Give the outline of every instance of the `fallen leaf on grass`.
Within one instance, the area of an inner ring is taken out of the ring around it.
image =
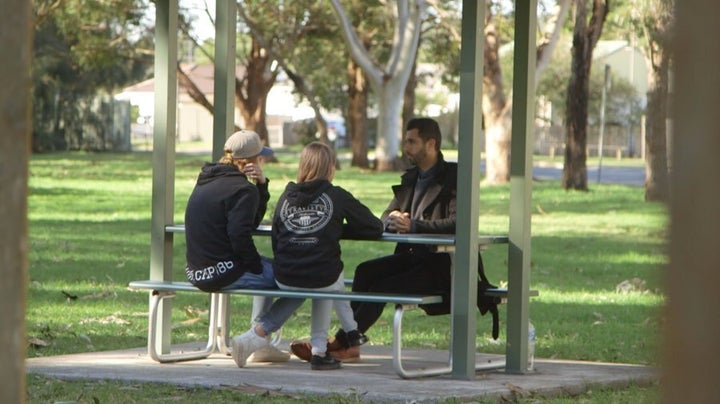
[[[42,347],[46,347],[51,345],[51,343],[47,341],[35,337],[31,337],[28,339],[28,343],[33,347],[37,348]]]
[[[201,316],[205,316],[209,313],[207,309],[202,309],[192,306],[186,306],[184,309],[186,316],[190,317],[194,317],[196,318]]]
[[[646,282],[641,279],[636,277],[629,280],[625,280],[616,286],[616,292],[626,294],[633,292],[643,292],[647,291]]]

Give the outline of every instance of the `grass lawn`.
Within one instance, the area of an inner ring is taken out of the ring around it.
[[[29,357],[140,347],[146,345],[147,321],[147,293],[127,290],[128,281],[147,278],[149,271],[150,213],[152,180],[150,152],[121,154],[62,153],[33,155],[30,164],[29,200],[30,264],[26,325]],[[557,182],[535,182],[533,189],[531,288],[541,291],[529,308],[537,332],[536,357],[658,365],[658,337],[662,323],[660,310],[665,300],[661,285],[666,261],[667,213],[664,205],[643,202],[643,188],[597,184],[588,192],[565,192]],[[31,375],[28,379],[28,402],[65,400],[110,402],[118,388],[138,402],[169,395],[188,402],[200,400],[227,401],[226,391],[182,389],[172,386],[152,385],[141,388],[114,383],[65,382]],[[399,173],[376,173],[343,166],[334,182],[350,191],[379,215],[390,199],[390,186],[399,182]],[[173,304],[174,343],[201,340],[207,329],[207,297],[195,294],[179,294]],[[427,317],[416,311],[407,313],[403,326],[407,347],[448,348],[449,316]],[[507,234],[509,186],[480,186],[480,232]],[[182,223],[185,204],[200,167],[210,154],[181,154],[176,157],[175,222]],[[297,150],[277,151],[278,162],[264,167],[270,182],[271,199],[267,221],[285,184],[295,176]],[[392,244],[349,241],[342,243],[347,277],[360,261],[390,253]],[[659,396],[658,388],[633,388],[619,391],[594,392],[581,397],[588,402],[656,402]],[[494,245],[482,254],[490,281],[502,285],[507,279],[507,247]],[[490,337],[490,317],[478,319],[478,351],[504,353],[504,326],[497,342]],[[295,315],[306,319],[289,321],[283,329],[283,338],[308,338],[309,303]],[[247,328],[250,299],[233,298],[232,332],[241,332]],[[370,334],[373,344],[391,344],[392,310],[388,309]],[[174,278],[183,279],[184,237],[175,236]],[[271,255],[268,238],[260,238],[256,241],[263,254]],[[298,399],[312,401],[312,396]],[[350,400],[339,396],[339,402]]]

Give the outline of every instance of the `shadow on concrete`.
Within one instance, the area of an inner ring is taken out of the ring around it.
[[[216,354],[202,360],[164,364],[155,363],[147,355],[145,348],[118,351],[98,352],[27,359],[27,372],[69,380],[107,380],[168,383],[185,386],[230,387],[251,394],[339,394],[365,401],[382,402],[431,402],[455,398],[460,400],[483,399],[509,400],[580,394],[592,389],[623,388],[632,385],[646,385],[654,383],[659,379],[658,371],[652,367],[624,364],[535,359],[535,371],[527,374],[508,374],[502,371],[479,371],[473,380],[460,380],[445,376],[406,380],[399,377],[393,369],[390,346],[363,346],[361,362],[344,364],[342,370],[319,372],[310,371],[309,364],[294,357],[283,363],[250,363],[244,368],[238,368],[229,356]],[[447,363],[448,351],[407,349],[403,352],[407,368],[441,365]],[[503,356],[478,354],[476,359],[483,362],[501,360]],[[198,344],[187,344],[175,348],[186,350],[201,349]],[[287,341],[280,346],[287,350]]]

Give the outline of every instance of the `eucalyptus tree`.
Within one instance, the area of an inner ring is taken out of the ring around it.
[[[237,53],[238,63],[245,68],[239,70],[239,74],[236,78],[235,93],[235,99],[244,121],[244,127],[257,132],[261,138],[267,141],[268,135],[266,120],[267,96],[280,72],[280,67],[274,60],[271,50],[265,47],[249,28],[241,26],[242,32],[249,34],[241,37],[237,44]],[[276,20],[275,12],[278,8],[278,1],[254,0],[237,1],[237,8],[240,13],[256,16],[258,25],[268,30],[281,28],[282,22]]]
[[[336,25],[327,23],[333,19],[327,3],[312,0],[280,3],[271,13],[270,26],[261,24],[258,14],[247,13],[244,7],[239,7],[240,17],[249,28],[253,36],[285,72],[294,85],[297,93],[308,101],[314,113],[315,123],[320,140],[329,144],[327,121],[323,115],[324,105],[331,109],[344,106],[342,94],[342,86],[344,82],[344,66],[347,55],[342,52],[338,55],[337,49],[342,47],[342,42],[337,32]]]
[[[648,78],[646,144],[646,165],[645,200],[669,201],[670,193],[669,179],[668,134],[669,101],[671,96],[671,68],[673,63],[672,46],[672,39],[674,35],[674,0],[632,0],[633,9],[632,20],[641,32],[648,68]]]
[[[389,19],[393,24],[393,40],[384,58],[378,58],[370,53],[356,31],[343,5],[339,0],[330,0],[339,23],[351,57],[355,63],[361,67],[372,89],[377,97],[378,123],[377,129],[376,170],[392,170],[399,167],[399,142],[401,131],[401,123],[400,118],[405,87],[411,72],[417,54],[422,18],[424,17],[427,5],[424,0],[396,0],[394,6],[388,5],[388,14],[393,17]]]
[[[601,35],[604,23],[608,14],[610,0],[592,0],[592,10],[588,10],[589,0],[575,0],[575,18],[573,30],[571,72],[570,80],[567,87],[566,128],[566,140],[563,173],[561,181],[562,187],[566,189],[587,190],[587,175],[586,156],[589,85],[593,51]]]
[[[503,70],[500,57],[500,48],[502,44],[502,26],[508,24],[503,20],[508,17],[501,14],[502,8],[498,2],[486,0],[486,18],[484,30],[484,69],[482,105],[486,140],[486,173],[485,182],[493,184],[507,183],[509,176],[512,106],[512,94],[506,92],[503,82]],[[568,12],[571,0],[559,0],[552,4],[546,4],[542,2],[543,7],[547,6],[550,11],[544,11],[538,21],[542,22],[537,47],[536,57],[535,82],[536,87],[542,74],[546,69],[559,40]]]
[[[270,0],[243,0],[236,3],[239,17],[236,61],[238,65],[235,87],[235,101],[244,121],[244,127],[256,131],[266,142],[268,134],[266,120],[267,96],[283,69],[295,85],[296,91],[310,103],[315,113],[316,125],[319,129],[321,138],[327,142],[327,126],[321,111],[324,104],[338,102],[343,70],[337,67],[345,58],[337,59],[338,37],[332,33],[334,26],[327,22],[332,20],[326,3],[318,0],[284,1]],[[191,80],[179,70],[179,81],[193,99],[213,114],[212,105]],[[201,44],[191,36],[189,24],[181,25],[187,36],[195,42],[204,59],[212,62],[214,57],[208,43]],[[212,16],[206,5],[205,14]]]
[[[505,183],[509,177],[509,167],[512,103],[512,92],[507,90],[511,85],[504,72],[513,65],[508,57],[501,57],[500,49],[513,34],[512,24],[513,14],[508,2],[487,0],[484,27],[484,87],[482,103],[482,109],[485,127],[487,183]],[[431,1],[432,9],[436,17],[432,29],[422,33],[419,59],[443,65],[444,69],[441,74],[442,82],[452,91],[459,91],[460,29],[462,18],[459,5],[453,1]],[[539,27],[536,59],[536,68],[537,86],[552,57],[559,42],[568,13],[571,0],[541,1],[538,6],[538,15]]]
[[[237,31],[236,62],[237,66],[234,89],[236,106],[239,110],[244,122],[243,128],[253,130],[258,133],[262,140],[268,143],[268,133],[266,121],[267,97],[281,69],[272,55],[272,50],[266,47],[249,27],[246,22],[241,20],[238,24]],[[278,1],[248,0],[236,2],[237,11],[241,14],[257,16],[256,23],[263,28],[276,27],[282,22],[274,20],[273,13],[277,11]],[[210,112],[214,114],[213,105],[201,91],[188,75],[178,66],[178,77],[179,85],[186,89],[191,98]],[[191,21],[183,18],[179,27],[187,38],[194,42],[202,57],[214,64],[214,55],[211,47],[213,41],[207,41],[202,45],[190,33]],[[212,20],[213,13],[209,10],[206,2],[204,12]]]

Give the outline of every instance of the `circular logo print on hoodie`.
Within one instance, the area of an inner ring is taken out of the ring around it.
[[[297,234],[308,234],[316,232],[325,227],[332,217],[333,209],[333,205],[331,200],[325,192],[311,203],[305,206],[291,206],[286,199],[283,203],[280,212],[280,218],[287,229]]]

